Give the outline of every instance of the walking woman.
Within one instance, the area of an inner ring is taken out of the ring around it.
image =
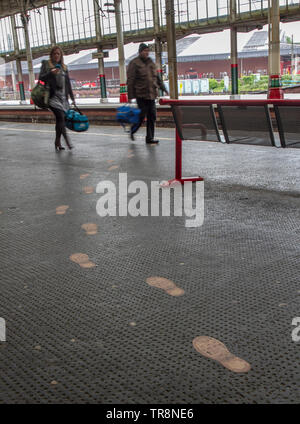
[[[54,46],[51,50],[49,60],[43,60],[39,77],[39,79],[47,84],[50,88],[49,103],[49,109],[54,113],[56,120],[56,126],[55,151],[66,150],[61,145],[61,134],[64,138],[67,146],[71,151],[73,147],[70,142],[69,138],[66,131],[65,120],[65,113],[70,107],[68,101],[69,95],[72,100],[73,104],[75,104],[75,102],[67,67],[64,63],[63,57],[63,53],[60,47]]]

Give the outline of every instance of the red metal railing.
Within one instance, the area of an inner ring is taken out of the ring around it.
[[[217,99],[201,100],[184,100],[164,99],[160,99],[160,104],[163,105],[185,106],[210,105],[215,104],[219,105],[242,106],[256,106],[268,104],[282,106],[300,106],[300,99],[284,99],[274,100],[266,99],[240,100],[242,99],[236,100],[221,100]]]

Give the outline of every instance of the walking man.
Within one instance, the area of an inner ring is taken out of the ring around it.
[[[138,106],[141,111],[140,120],[138,124],[134,124],[131,128],[130,135],[131,140],[134,140],[134,135],[141,126],[146,116],[147,120],[147,128],[146,143],[158,143],[159,141],[154,139],[154,132],[156,117],[156,109],[155,100],[157,96],[159,88],[168,95],[168,92],[164,84],[157,73],[156,65],[149,56],[149,46],[143,43],[139,47],[139,56],[134,59],[129,63],[127,84],[128,88],[128,96],[129,102],[135,98],[137,102]]]

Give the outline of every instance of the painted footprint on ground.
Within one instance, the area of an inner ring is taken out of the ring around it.
[[[80,180],[82,180],[86,178],[91,174],[88,173],[86,174],[81,174],[80,176]]]
[[[84,191],[86,194],[90,194],[94,192],[94,188],[90,186],[86,186],[85,188],[84,186]]]
[[[168,294],[172,296],[181,296],[185,293],[184,290],[179,287],[177,287],[175,283],[172,281],[166,278],[162,277],[150,277],[146,279],[147,284],[148,284],[153,287],[159,288],[163,290]]]
[[[197,336],[193,341],[193,346],[197,352],[208,358],[212,359],[218,362],[226,368],[233,372],[240,373],[244,372],[248,372],[251,368],[250,364],[244,360],[232,354],[222,342],[218,340],[208,336]]]
[[[58,206],[56,209],[56,214],[59,215],[64,215],[69,207],[68,205],[60,205],[62,206]]]
[[[70,256],[70,260],[76,263],[83,268],[91,268],[96,266],[96,264],[89,260],[89,259],[88,255],[80,253],[75,253]]]
[[[111,171],[119,168],[119,165],[113,165],[107,169],[109,170],[107,171]]]
[[[93,223],[86,223],[81,226],[81,228],[85,230],[87,235],[93,235],[97,234],[97,230],[98,228],[97,224]]]

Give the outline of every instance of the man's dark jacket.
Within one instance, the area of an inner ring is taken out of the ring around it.
[[[40,72],[39,79],[44,82],[48,84],[50,89],[50,98],[54,95],[57,88],[56,78],[55,74],[50,70],[54,68],[53,64],[52,67],[49,60],[43,60]],[[74,95],[72,89],[68,71],[66,68],[65,73],[66,71],[65,84],[65,92],[67,100],[69,95],[74,102]]]
[[[128,99],[130,100],[134,98],[141,98],[150,100],[154,100],[157,96],[158,92],[158,88],[160,88],[164,91],[166,91],[166,88],[159,76],[157,72],[156,66],[151,58],[144,59],[139,56],[130,62],[127,73]]]

